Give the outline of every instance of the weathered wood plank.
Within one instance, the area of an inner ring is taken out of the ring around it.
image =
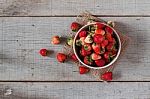
[[[150,95],[150,83],[148,82],[132,82],[124,83],[126,82],[118,83],[113,82],[108,84],[107,83],[91,82],[92,83],[84,82],[79,82],[71,83],[67,82],[65,83],[0,83],[0,91],[1,91],[0,95],[1,99],[132,99],[149,99]],[[12,89],[12,94],[7,96],[3,95],[7,89]]]
[[[27,17],[4,17],[0,19],[0,25],[3,27],[0,31],[0,35],[4,34],[3,35],[0,41],[1,46],[0,51],[0,58],[1,62],[0,67],[0,80],[27,80],[46,81],[44,80],[51,81],[90,81],[96,79],[88,75],[82,75],[82,76],[78,74],[78,68],[70,62],[68,63],[61,64],[56,61],[55,56],[57,52],[62,50],[62,45],[51,45],[50,42],[51,37],[54,35],[66,36],[67,29],[69,28],[69,24],[76,18],[66,17]],[[118,64],[115,70],[115,74],[114,81],[150,81],[150,76],[149,72],[150,68],[150,52],[149,54],[150,46],[150,18],[148,17],[132,18],[122,17],[112,17],[114,18],[107,17],[106,20],[113,20],[117,21],[118,26],[116,28],[121,31],[128,34],[132,39],[132,40],[127,51]],[[38,53],[40,48],[47,48],[54,51],[49,57],[41,57]]]
[[[150,15],[150,1],[148,0],[123,0],[125,1],[119,0],[104,0],[81,0],[0,0],[0,16],[46,16],[65,15],[77,15],[81,13],[81,11],[83,11],[87,10],[97,15]]]

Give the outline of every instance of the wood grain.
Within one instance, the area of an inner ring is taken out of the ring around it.
[[[108,0],[73,0],[0,0],[0,16],[47,16],[72,15],[77,15],[86,10],[89,11],[94,14],[99,15],[116,15],[120,16],[125,15],[134,15],[145,16],[150,15],[150,1],[148,0],[110,0],[112,1]]]
[[[133,82],[123,83],[125,82],[119,83],[120,82],[112,83],[103,83],[95,82],[91,83],[85,82],[77,82],[73,83],[71,82],[69,83],[0,83],[0,91],[1,91],[0,95],[1,99],[130,99],[132,96],[132,99],[149,99],[150,95],[150,83],[148,82],[145,83],[141,82]],[[7,96],[3,94],[5,93],[7,89],[12,89],[12,94]]]
[[[62,51],[62,44],[53,46],[55,45],[50,44],[51,37],[54,35],[58,35],[64,37],[66,37],[70,23],[75,20],[75,18],[67,17],[2,17],[0,20],[0,24],[1,28],[0,33],[1,37],[0,44],[0,80],[19,81],[95,81],[96,79],[89,75],[79,75],[77,66],[73,65],[73,63],[69,62],[62,64],[57,62],[55,58],[56,53]],[[150,76],[149,72],[150,68],[150,52],[149,54],[150,46],[150,17],[130,17],[132,18],[124,17],[116,17],[110,18],[112,17],[102,18],[108,20],[113,20],[117,21],[116,29],[130,36],[132,39],[126,53],[122,57],[118,63],[114,72],[114,81],[150,81]],[[45,48],[49,49],[51,53],[49,57],[42,57],[37,53],[41,48]]]

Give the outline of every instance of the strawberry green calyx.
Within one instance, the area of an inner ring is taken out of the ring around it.
[[[83,43],[79,40],[76,40],[76,44],[77,46],[81,46],[82,44],[80,43]]]
[[[73,44],[73,39],[74,38],[71,37],[67,38],[67,44],[70,46],[74,45]]]

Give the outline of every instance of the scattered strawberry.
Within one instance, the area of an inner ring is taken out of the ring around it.
[[[46,49],[42,49],[38,52],[43,56],[47,56],[48,50]]]
[[[79,73],[82,74],[88,73],[90,70],[89,68],[83,66],[79,66]]]
[[[91,35],[89,35],[85,38],[84,42],[85,40],[85,43],[92,43],[93,41],[93,40]]]
[[[104,35],[105,33],[105,31],[101,29],[96,29],[95,31],[95,35],[96,34]]]
[[[90,56],[85,56],[84,59],[84,63],[88,65],[92,65],[93,61]]]
[[[63,53],[58,53],[57,56],[57,60],[62,63],[67,59],[67,56]]]
[[[111,81],[113,77],[111,76],[113,76],[112,72],[107,72],[101,75],[101,79],[107,81]]]
[[[93,50],[92,49],[91,44],[85,43],[83,46],[84,50],[89,51]]]
[[[105,25],[99,22],[96,23],[96,28],[99,29],[101,29],[105,27]]]
[[[60,37],[58,36],[53,36],[52,39],[51,43],[54,44],[59,44],[60,42]]]
[[[101,56],[99,54],[93,53],[91,55],[92,60],[96,60],[101,59]]]
[[[87,32],[84,30],[79,32],[79,37],[81,38],[82,37],[86,37],[87,36]]]
[[[71,25],[71,29],[73,32],[77,32],[80,28],[80,24],[76,22],[73,22]]]
[[[96,60],[95,62],[97,66],[102,67],[105,65],[105,60],[103,59],[98,59],[100,60]]]
[[[72,54],[71,57],[72,61],[78,61],[78,60],[75,54]]]
[[[93,38],[94,42],[96,43],[100,43],[104,40],[104,36],[99,34],[95,34]]]
[[[101,44],[101,47],[104,48],[108,45],[108,40],[103,40]]]
[[[110,33],[112,36],[113,32],[112,28],[111,28],[107,26],[105,29],[106,33]]]
[[[91,51],[86,51],[83,47],[80,51],[80,53],[82,56],[86,56],[91,54]]]

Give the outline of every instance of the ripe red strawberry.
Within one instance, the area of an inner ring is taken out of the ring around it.
[[[111,34],[110,33],[106,33],[106,38],[109,42],[113,42],[113,38]]]
[[[77,32],[80,28],[80,24],[76,22],[74,22],[70,25],[72,26],[70,27],[73,32]]]
[[[96,29],[95,31],[95,35],[96,34],[104,35],[105,33],[105,31],[101,29]]]
[[[112,72],[107,72],[101,75],[101,79],[107,81],[111,81],[113,77],[111,76],[113,76]]]
[[[85,43],[85,37],[81,37],[80,39],[81,45],[84,45]]]
[[[52,39],[51,43],[54,44],[59,44],[60,42],[60,37],[58,36],[53,36]]]
[[[76,58],[75,54],[72,54],[71,57],[72,61],[78,61],[77,56]]]
[[[100,44],[93,43],[92,46],[93,49],[95,53],[100,54],[101,51]]]
[[[111,28],[107,26],[105,29],[106,32],[111,34],[112,36],[113,32],[112,28]]]
[[[62,63],[67,59],[67,56],[63,53],[58,53],[57,56],[57,60]]]
[[[79,73],[82,74],[88,73],[90,70],[89,68],[83,66],[79,66]]]
[[[48,50],[46,49],[42,49],[38,52],[43,56],[47,56]]]
[[[97,29],[101,29],[104,28],[105,25],[99,22],[97,22],[96,25]]]
[[[113,48],[112,51],[112,57],[116,56],[117,54],[117,49]]]
[[[100,43],[104,40],[104,36],[99,34],[95,34],[93,38],[94,42],[96,43]]]
[[[104,48],[108,45],[108,40],[103,40],[101,44],[101,47]]]
[[[91,44],[85,43],[83,46],[84,50],[89,51],[93,50],[92,49]]]
[[[91,55],[92,60],[96,60],[101,59],[101,56],[99,54],[93,53]]]
[[[97,66],[102,67],[105,65],[105,60],[103,59],[98,59],[100,60],[96,60],[95,62]]]
[[[107,59],[109,59],[112,55],[112,53],[110,52],[105,52],[104,54],[104,58]]]
[[[87,32],[84,30],[79,32],[79,37],[81,38],[82,37],[86,37],[87,36]]]
[[[80,51],[80,53],[82,56],[86,56],[92,53],[90,52],[92,51],[87,51],[82,47]]]
[[[109,52],[110,51],[114,48],[114,44],[113,43],[109,43],[106,48]]]
[[[85,56],[84,59],[84,63],[88,65],[92,65],[93,61],[90,56]]]

